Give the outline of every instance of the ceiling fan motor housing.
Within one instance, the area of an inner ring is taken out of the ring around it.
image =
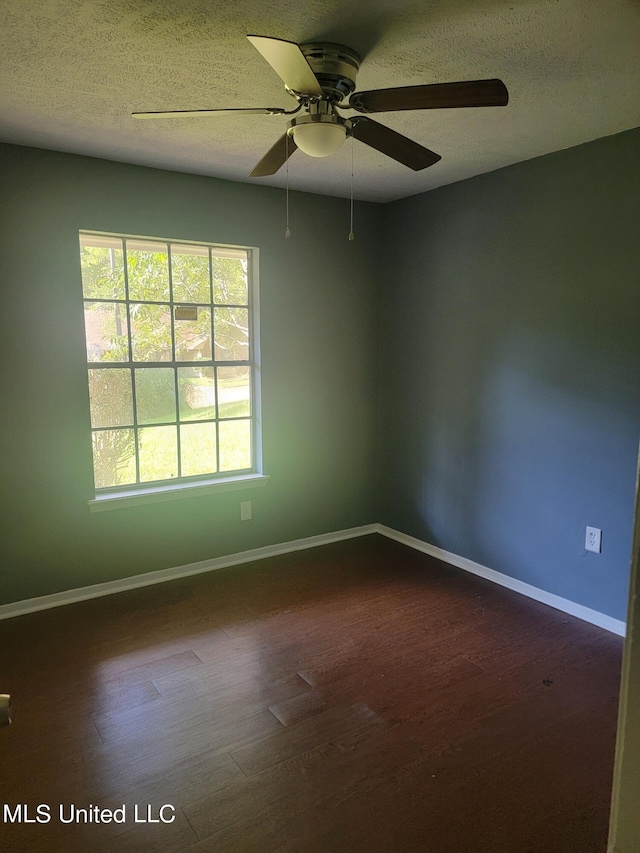
[[[360,67],[361,58],[354,50],[342,45],[323,42],[301,44],[300,48],[321,86],[326,96],[338,104],[355,90],[357,73]]]

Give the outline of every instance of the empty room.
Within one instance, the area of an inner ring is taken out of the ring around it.
[[[640,853],[640,681],[637,477],[640,428],[640,7],[629,0],[489,2],[314,2],[276,7],[263,1],[159,0],[3,0],[0,40],[1,524],[0,549],[0,850],[255,853]]]

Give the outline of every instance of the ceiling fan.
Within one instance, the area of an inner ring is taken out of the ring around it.
[[[249,177],[262,177],[275,174],[298,148],[310,156],[323,157],[336,153],[347,137],[352,137],[416,171],[421,170],[438,162],[440,155],[364,115],[343,117],[339,111],[354,111],[365,114],[392,111],[472,107],[503,106],[508,103],[508,92],[502,80],[495,79],[431,84],[357,92],[355,81],[361,60],[356,52],[345,46],[325,42],[298,44],[277,38],[249,35],[248,39],[284,82],[285,88],[299,103],[293,110],[276,107],[140,112],[131,113],[134,118],[179,118],[223,115],[254,114],[292,116],[286,131],[251,171]]]

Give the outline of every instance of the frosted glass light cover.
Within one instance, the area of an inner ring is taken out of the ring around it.
[[[310,156],[317,157],[325,157],[335,153],[342,145],[346,138],[346,131],[344,126],[338,124],[322,123],[316,123],[302,124],[294,127],[293,132],[294,140],[298,148]]]

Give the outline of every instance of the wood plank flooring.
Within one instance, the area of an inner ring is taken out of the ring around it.
[[[362,538],[0,622],[0,686],[14,698],[14,725],[0,731],[0,806],[26,804],[28,817],[35,821],[38,804],[51,807],[49,823],[0,822],[1,851],[149,851],[203,853],[414,853],[604,853],[606,847],[622,645],[622,639],[380,537]],[[72,807],[115,809],[125,806],[125,823],[61,823]],[[133,814],[157,819],[164,803],[175,807],[172,823],[135,822]]]

